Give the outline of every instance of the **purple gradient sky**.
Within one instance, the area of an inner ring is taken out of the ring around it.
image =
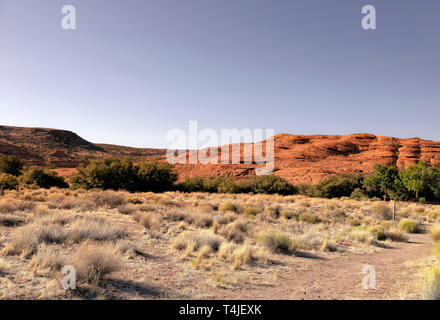
[[[165,134],[171,128],[187,129],[188,120],[198,120],[200,128],[273,128],[279,133],[314,134],[344,134],[362,132],[403,137],[417,136],[440,141],[440,0],[332,0],[217,0],[0,0],[0,124],[59,128],[73,130],[90,141],[149,147],[166,147]],[[361,7],[366,4],[374,4],[377,10],[377,31],[361,30]],[[77,10],[77,31],[65,31],[60,26],[62,5],[73,4]]]

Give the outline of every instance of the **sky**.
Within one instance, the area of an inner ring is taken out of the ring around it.
[[[215,0],[0,0],[0,125],[59,128],[73,131],[89,141],[141,147],[167,147],[166,133],[173,128],[188,130],[188,121],[197,120],[199,129],[275,129],[275,133],[312,134],[345,134],[365,132],[381,135],[439,140],[440,98],[440,1],[436,0]],[[377,16],[377,30],[365,30],[361,28],[362,6],[375,5]],[[73,5],[76,10],[76,30],[64,30],[61,26],[63,5]]]

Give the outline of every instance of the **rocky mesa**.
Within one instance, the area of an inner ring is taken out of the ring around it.
[[[282,177],[292,183],[316,183],[332,175],[340,173],[367,173],[373,170],[374,164],[393,165],[403,169],[422,160],[431,165],[440,165],[440,142],[425,140],[418,138],[398,138],[363,133],[346,135],[305,135],[279,134],[274,137],[274,174]],[[28,165],[48,166],[71,173],[75,171],[67,168],[74,168],[82,163],[87,164],[90,160],[110,156],[121,158],[126,156],[134,161],[154,159],[165,160],[165,149],[135,148],[113,145],[92,143],[69,131],[55,129],[0,126],[0,154],[20,156]],[[255,169],[262,166],[253,158],[252,163],[226,164],[177,164],[176,169],[181,180],[187,177],[201,176],[203,177],[223,175],[240,179],[255,175]],[[241,144],[235,151],[240,153],[240,160],[244,159],[243,150],[250,145]],[[234,155],[234,149],[230,144],[229,149],[230,160]],[[263,140],[263,151],[266,144]]]

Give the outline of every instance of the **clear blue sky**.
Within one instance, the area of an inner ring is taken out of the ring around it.
[[[90,141],[149,147],[166,146],[165,134],[172,128],[187,128],[188,120],[198,120],[200,128],[274,128],[277,133],[314,134],[344,134],[362,132],[403,137],[417,136],[440,141],[440,0],[271,0],[0,0],[0,124],[59,128],[73,130]],[[376,5],[378,30],[366,31],[361,28],[361,7],[366,4]],[[75,5],[77,12],[77,31],[66,31],[61,28],[61,7],[67,4]]]

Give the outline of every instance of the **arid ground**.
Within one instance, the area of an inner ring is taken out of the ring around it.
[[[409,233],[400,230],[397,223],[391,221],[392,207],[389,202],[366,200],[335,199],[331,200],[299,196],[211,194],[197,193],[188,194],[173,192],[162,194],[46,189],[7,191],[0,199],[0,294],[3,299],[353,299],[423,299],[424,271],[435,264],[429,232],[440,217],[440,206],[398,202],[397,207],[397,219],[411,219],[417,228]],[[66,291],[61,287],[62,274],[61,269],[67,265],[75,266],[77,278],[76,289]],[[362,289],[362,267],[372,265],[376,271],[376,290]]]

